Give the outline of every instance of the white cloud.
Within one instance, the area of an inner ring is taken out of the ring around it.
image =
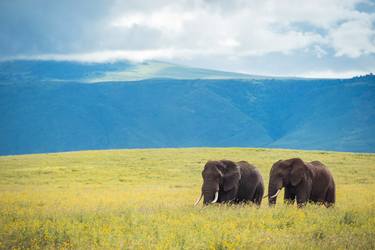
[[[17,11],[8,11],[4,8],[0,10],[0,56],[47,59],[63,60],[100,61],[123,59],[137,60],[162,59],[199,62],[204,58],[208,68],[217,65],[217,59],[244,62],[250,57],[255,60],[274,54],[288,55],[292,59],[308,52],[310,57],[321,61],[342,58],[342,62],[375,55],[375,34],[374,28],[375,12],[359,10],[355,7],[361,2],[364,6],[375,5],[369,0],[253,0],[178,0],[174,1],[164,0],[140,0],[112,1],[98,4],[96,11],[85,12],[86,4],[76,5],[76,1],[68,0],[55,5],[42,15],[43,0],[19,11],[24,4],[15,4]],[[247,68],[249,65],[239,65],[238,68]],[[93,0],[92,7],[96,6]]]
[[[351,78],[355,76],[365,75],[369,73],[370,72],[358,70],[340,71],[328,70],[324,70],[322,71],[309,71],[296,74],[290,75],[287,74],[282,76],[294,76],[298,77],[315,78],[329,78],[336,79],[341,78],[339,79]]]
[[[194,18],[191,12],[185,12],[168,6],[160,10],[154,11],[150,13],[137,12],[133,13],[126,14],[125,16],[115,18],[111,23],[112,26],[117,27],[133,28],[139,26],[144,26],[160,30],[162,32],[177,32],[182,31],[185,22]]]
[[[315,45],[313,48],[313,50],[315,54],[318,58],[321,58],[327,55],[327,53],[323,48],[318,45]]]
[[[248,1],[236,0],[229,3],[225,1],[193,1],[193,4],[188,4],[184,1],[177,1],[172,4],[164,3],[161,8],[149,8],[132,10],[128,12],[123,12],[110,20],[109,26],[117,28],[115,32],[126,32],[130,30],[146,28],[157,30],[162,35],[157,37],[143,37],[149,40],[150,46],[157,43],[160,49],[170,48],[201,52],[208,54],[215,53],[219,55],[238,56],[260,55],[274,52],[287,54],[297,50],[311,47],[315,49],[317,58],[325,55],[321,47],[330,47],[335,51],[337,56],[345,56],[356,57],[368,53],[373,53],[373,28],[370,23],[375,19],[374,14],[360,12],[354,8],[360,2],[367,2],[362,0],[333,0],[299,1],[295,0],[279,1],[275,0],[257,1]],[[347,39],[355,34],[356,39]]]
[[[126,30],[145,27],[155,29],[162,33],[160,44],[163,44],[163,48],[170,48],[202,51],[207,53],[228,54],[240,56],[243,55],[259,55],[267,53],[276,52],[288,53],[296,49],[304,48],[313,44],[324,40],[320,34],[309,32],[293,30],[287,25],[283,27],[286,31],[282,32],[275,30],[274,26],[281,20],[274,20],[270,19],[266,9],[266,13],[258,12],[258,10],[248,7],[230,12],[225,14],[211,9],[205,6],[198,9],[187,9],[167,7],[148,13],[130,13],[111,21],[110,26]],[[155,42],[152,37],[144,39],[150,39],[150,43]]]
[[[240,44],[236,39],[232,38],[226,38],[223,40],[219,41],[219,45],[226,47],[235,48],[233,47],[238,47]]]
[[[78,53],[56,54],[23,55],[13,56],[7,57],[3,57],[2,60],[12,60],[16,59],[23,60],[28,60],[32,59],[41,60],[69,61],[88,62],[93,62],[95,63],[122,60],[123,59],[138,62],[155,59],[163,59],[184,58],[188,58],[203,52],[191,50],[162,49],[155,49],[153,50],[114,50],[102,51],[87,53]]]
[[[30,55],[21,55],[1,57],[0,61],[17,60],[41,60],[64,61],[73,61],[87,63],[93,63],[114,62],[120,60],[128,60],[134,62],[141,62],[149,60],[157,59],[168,60],[176,58],[191,58],[200,52],[188,50],[162,49],[156,49],[154,50],[115,50],[101,51],[86,53],[62,53]]]
[[[372,26],[372,22],[369,20],[364,20],[360,19],[346,22],[342,24],[337,28],[332,30],[330,34],[330,37],[332,41],[332,45],[336,52],[336,56],[341,56],[358,57],[364,54],[375,53],[375,32]]]

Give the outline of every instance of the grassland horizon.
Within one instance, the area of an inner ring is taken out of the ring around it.
[[[101,150],[27,155],[0,156],[0,249],[187,249],[344,249],[375,249],[375,154],[359,153],[293,150],[284,149],[240,148],[169,148],[158,149]],[[269,170],[276,160],[299,157],[306,161],[319,160],[331,170],[336,182],[337,201],[334,208],[327,209],[323,206],[309,205],[303,209],[283,204],[282,193],[275,208],[269,208],[265,199],[259,209],[250,205],[214,205],[203,208],[192,206],[199,195],[202,182],[201,171],[206,161],[216,159],[245,160],[257,166],[264,179],[267,192]]]

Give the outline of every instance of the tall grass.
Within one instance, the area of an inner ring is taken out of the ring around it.
[[[320,249],[375,249],[375,155],[310,151],[227,148],[223,149],[193,148],[182,149],[95,151],[0,157],[0,249],[191,249],[293,249],[297,248]],[[307,161],[320,160],[330,168],[335,178],[337,189],[337,205],[331,209],[310,205],[303,209],[284,205],[279,198],[276,208],[268,208],[265,201],[259,209],[249,205],[215,205],[207,207],[193,207],[193,203],[199,195],[201,182],[201,171],[205,162],[210,159],[246,160],[255,164],[260,169],[267,186],[269,170],[273,162],[297,156]]]

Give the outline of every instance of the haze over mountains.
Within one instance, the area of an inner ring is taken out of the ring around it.
[[[218,147],[269,147],[366,152],[375,152],[375,77],[371,75],[344,80],[320,79],[275,78],[184,67],[166,63],[153,61],[141,63],[120,62],[90,64],[86,63],[47,61],[5,61],[0,63],[0,155],[99,149],[159,147],[193,147],[197,146]]]

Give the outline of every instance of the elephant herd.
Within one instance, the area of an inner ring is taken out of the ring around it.
[[[274,163],[270,171],[270,176],[268,188],[268,194],[263,197],[264,193],[264,182],[261,174],[255,166],[245,161],[234,162],[229,160],[209,161],[206,163],[202,172],[203,182],[200,197],[195,204],[196,206],[202,198],[205,205],[212,203],[246,203],[250,202],[260,206],[263,198],[268,197],[269,206],[276,205],[276,200],[282,188],[285,188],[284,197],[284,202],[288,204],[292,204],[296,201],[298,207],[303,207],[308,202],[323,204],[327,207],[334,205],[335,201],[335,183],[331,173],[324,164],[318,161],[305,162],[299,158],[293,158],[286,160],[280,160]]]

